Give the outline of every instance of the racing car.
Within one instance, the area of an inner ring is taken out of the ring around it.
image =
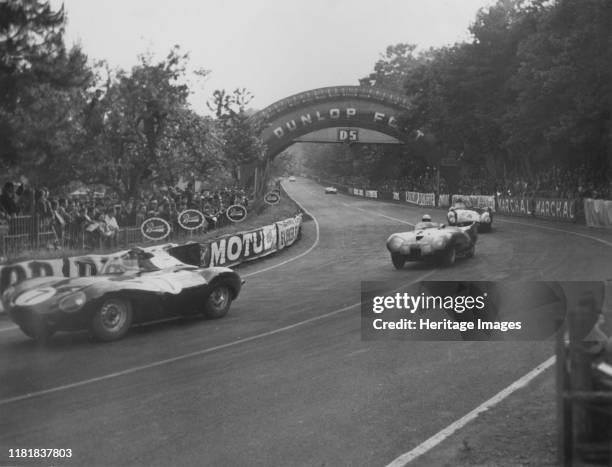
[[[478,236],[476,222],[462,227],[441,225],[429,222],[416,224],[415,230],[411,231],[392,234],[387,240],[386,245],[391,255],[391,261],[396,269],[402,269],[407,261],[436,260],[447,266],[453,265],[457,257],[472,258],[475,253],[475,247]]]
[[[493,216],[492,212],[490,208],[481,208],[471,206],[469,202],[459,197],[449,209],[447,216],[449,225],[462,226],[469,225],[475,222],[478,224],[478,232],[491,232],[492,228]]]
[[[203,268],[186,264],[163,250],[147,251],[138,247],[112,255],[104,264],[97,275],[71,278],[50,276],[29,279],[8,288],[2,295],[2,302],[10,317],[26,335],[37,340],[45,341],[57,331],[89,330],[93,337],[100,341],[112,341],[124,336],[132,324],[188,314],[201,314],[209,318],[220,318],[227,314],[232,301],[237,298],[243,282],[239,275],[231,269],[222,267]]]
[[[337,194],[337,190],[338,191],[335,187],[331,186],[327,186],[329,187],[325,187],[325,194]]]
[[[294,182],[296,181],[296,177],[294,176],[290,176],[289,179],[290,182]]]

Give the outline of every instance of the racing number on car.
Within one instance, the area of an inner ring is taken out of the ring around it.
[[[15,304],[21,306],[30,306],[38,304],[43,302],[55,295],[56,291],[54,288],[49,287],[45,287],[27,291],[18,296],[15,301]]]

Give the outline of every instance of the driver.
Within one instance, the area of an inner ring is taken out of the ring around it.
[[[466,209],[467,207],[467,206],[463,198],[458,196],[454,203],[454,208],[462,209]]]
[[[421,222],[417,223],[415,226],[415,230],[420,230],[432,228],[438,228],[439,224],[432,222],[431,216],[427,214],[426,214],[422,216]]]

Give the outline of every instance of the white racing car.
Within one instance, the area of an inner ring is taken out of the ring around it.
[[[439,261],[446,266],[452,265],[458,256],[469,258],[473,257],[475,253],[475,246],[478,236],[476,223],[460,227],[449,226],[436,224],[429,221],[416,223],[414,231],[395,233],[387,239],[386,245],[391,255],[391,259],[395,268],[402,269],[406,261],[417,261],[430,259]]]
[[[479,232],[491,232],[492,228],[493,216],[492,212],[490,208],[481,208],[471,206],[469,202],[459,197],[449,209],[447,216],[449,225],[456,226],[465,226],[473,223],[477,223]]]
[[[335,187],[331,186],[327,186],[329,187],[325,187],[325,194],[337,194],[338,190]]]

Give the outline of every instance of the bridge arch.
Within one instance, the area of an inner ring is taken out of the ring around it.
[[[360,128],[377,131],[402,141],[408,140],[408,135],[399,128],[398,121],[399,114],[411,108],[409,98],[393,91],[374,87],[356,86],[333,86],[301,92],[276,102],[256,113],[252,117],[262,128],[261,136],[267,148],[266,160],[270,160],[295,142],[297,138],[324,128],[343,127]]]

